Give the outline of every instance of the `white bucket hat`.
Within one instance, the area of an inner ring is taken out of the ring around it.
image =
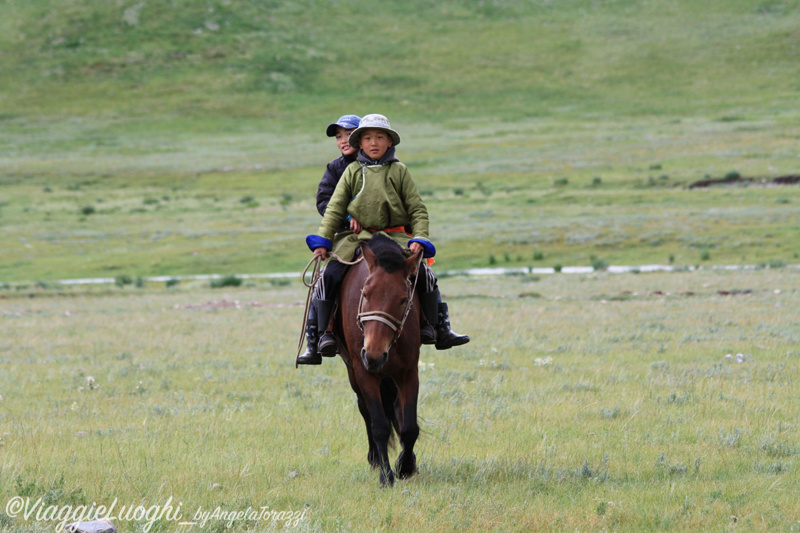
[[[360,122],[358,128],[351,133],[349,139],[349,144],[355,148],[360,148],[360,137],[364,130],[369,129],[379,129],[387,132],[390,136],[393,142],[393,146],[400,144],[400,137],[398,133],[392,129],[388,120],[385,116],[378,114],[370,114],[363,117]]]

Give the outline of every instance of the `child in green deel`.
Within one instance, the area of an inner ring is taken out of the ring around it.
[[[308,247],[324,259],[331,250],[345,261],[351,261],[360,241],[370,239],[375,232],[381,232],[412,253],[422,250],[424,258],[435,256],[435,248],[428,238],[429,224],[427,210],[406,166],[395,157],[395,148],[400,142],[400,135],[391,128],[388,120],[384,115],[372,114],[362,118],[359,127],[351,133],[349,140],[351,146],[360,148],[356,161],[348,166],[341,178],[331,198],[317,234],[308,236],[306,240]],[[417,288],[423,312],[428,323],[421,329],[422,343],[435,344],[437,349],[443,350],[469,342],[469,336],[454,333],[450,327],[447,305],[442,302],[435,274],[424,262],[417,276]],[[321,300],[332,304],[338,294],[347,267],[333,258],[325,268],[323,275]],[[331,332],[326,331],[319,340],[318,350],[324,355],[335,355],[336,342]],[[348,214],[364,228],[358,233],[351,230],[338,231]],[[320,320],[320,330],[327,329]]]

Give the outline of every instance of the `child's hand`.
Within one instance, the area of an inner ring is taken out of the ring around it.
[[[327,249],[323,247],[317,247],[319,248],[315,248],[313,253],[315,257],[319,256],[322,260],[326,259],[327,255]]]
[[[361,225],[355,218],[351,218],[350,223],[350,229],[355,233],[359,233],[364,229]]]
[[[409,245],[409,249],[411,250],[412,254],[415,254],[424,250],[423,246],[419,243],[418,242],[414,242]]]

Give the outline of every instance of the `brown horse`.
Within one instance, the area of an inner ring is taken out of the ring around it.
[[[388,446],[394,430],[399,436],[402,448],[396,467],[399,478],[407,478],[416,472],[416,459],[413,449],[419,433],[417,418],[417,404],[419,387],[418,366],[420,347],[420,306],[418,298],[414,293],[412,278],[419,266],[419,253],[406,258],[400,246],[386,236],[376,234],[366,245],[362,244],[361,249],[364,259],[348,271],[343,281],[340,296],[340,310],[335,320],[336,335],[340,340],[340,354],[347,366],[350,383],[357,396],[359,410],[365,422],[369,443],[368,460],[373,468],[380,468],[381,486],[393,485],[395,476],[388,457]]]

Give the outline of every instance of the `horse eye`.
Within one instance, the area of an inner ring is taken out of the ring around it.
[[[406,297],[401,300],[401,305],[405,305],[408,301],[408,298]]]

